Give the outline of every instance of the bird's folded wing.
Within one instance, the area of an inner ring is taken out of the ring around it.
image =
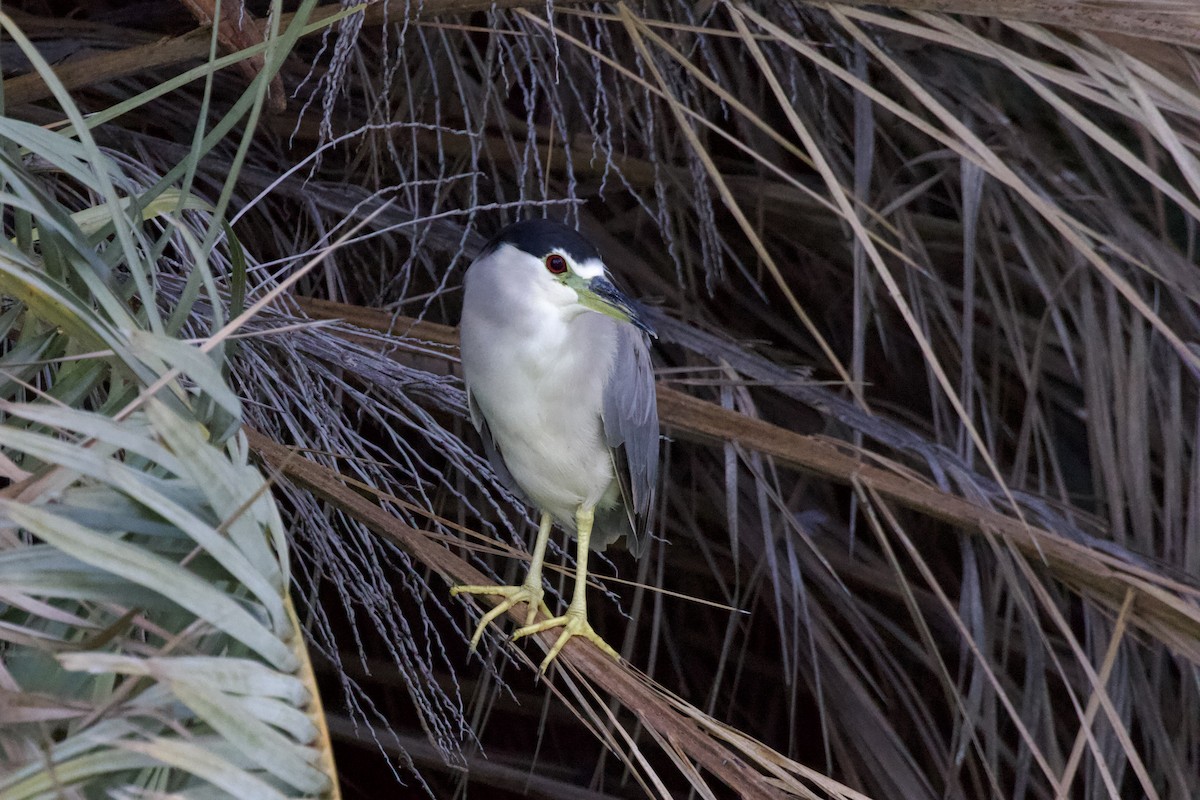
[[[615,469],[631,528],[629,550],[636,556],[640,556],[646,546],[648,517],[654,498],[658,468],[659,430],[653,372],[646,335],[632,325],[617,324],[618,339],[612,372],[605,386],[602,410],[602,419],[606,443],[611,450]]]

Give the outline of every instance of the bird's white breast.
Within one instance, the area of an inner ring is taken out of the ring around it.
[[[594,312],[576,313],[568,320],[562,306],[543,300],[534,292],[522,291],[496,276],[485,261],[473,265],[467,281],[461,335],[464,378],[514,479],[531,501],[571,528],[579,505],[609,504],[616,489],[611,458],[603,437],[601,417],[604,385],[611,371],[617,341],[612,328],[618,323]]]

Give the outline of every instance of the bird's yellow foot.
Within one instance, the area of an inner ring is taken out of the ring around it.
[[[573,637],[582,637],[592,642],[602,651],[618,661],[620,658],[619,654],[596,633],[586,618],[586,613],[573,612],[569,607],[565,615],[541,621],[535,624],[529,624],[515,631],[512,636],[513,640],[522,637],[561,627],[563,631],[539,667],[539,673],[543,674],[550,664],[557,656],[567,641]]]
[[[459,585],[451,588],[451,597],[464,593],[494,596],[500,596],[505,598],[482,617],[470,642],[470,651],[475,650],[487,625],[520,603],[527,603],[527,610],[525,622],[527,627],[533,624],[539,609],[548,618],[551,614],[543,599],[544,592],[541,586],[532,586],[527,584],[519,586],[491,585]]]

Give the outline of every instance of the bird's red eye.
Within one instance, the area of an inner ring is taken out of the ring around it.
[[[567,261],[562,255],[556,254],[552,254],[546,257],[545,264],[549,272],[555,275],[560,275],[566,273],[568,269]]]

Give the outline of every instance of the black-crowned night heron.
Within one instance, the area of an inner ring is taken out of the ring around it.
[[[543,672],[571,637],[585,637],[616,659],[618,655],[593,629],[587,619],[585,594],[589,548],[600,550],[619,537],[628,536],[628,549],[638,557],[647,541],[647,519],[655,492],[659,443],[656,400],[646,325],[631,302],[612,285],[597,249],[574,229],[545,219],[509,225],[487,245],[466,272],[461,334],[461,356],[471,419],[481,434],[490,463],[503,483],[541,510],[541,521],[526,579],[521,586],[455,586],[451,592],[501,596],[503,600],[483,616],[470,643],[473,650],[488,624],[519,603],[527,603],[526,624],[513,633],[513,639],[559,627],[564,629],[540,666]],[[551,527],[555,520],[578,539],[573,596],[565,614],[553,618],[543,602],[542,565]],[[540,607],[549,619],[534,623]]]

